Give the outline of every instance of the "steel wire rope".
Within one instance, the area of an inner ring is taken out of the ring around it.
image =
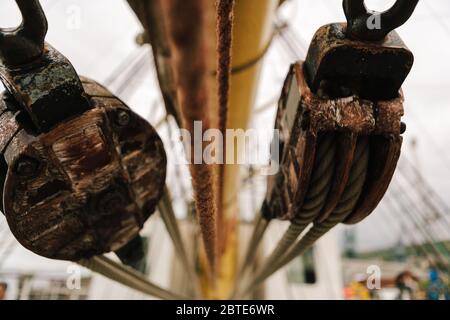
[[[444,268],[441,267],[442,262],[445,266],[446,262],[442,258],[441,254],[430,239],[428,239],[426,232],[424,233],[420,225],[409,212],[409,208],[405,206],[406,205],[395,196],[398,195],[398,190],[389,196],[394,200],[391,202],[395,203],[399,210],[402,212],[405,219],[407,221],[422,235],[422,240],[424,249],[429,252],[430,247],[433,252],[432,258],[433,257],[437,260],[436,264],[438,268],[447,273],[448,273],[450,269],[448,267]],[[425,245],[428,244],[428,247]]]
[[[192,289],[192,293],[197,296],[200,292],[197,276],[194,266],[190,263],[177,221],[172,205],[170,193],[166,185],[164,189],[162,198],[158,205],[158,210],[163,221],[165,225],[169,235],[173,243],[175,251],[178,255],[180,261],[191,279],[189,282],[190,289]]]
[[[433,251],[437,254],[442,263],[446,264],[447,266],[449,265],[448,261],[449,253],[445,248],[445,254],[436,244],[436,240],[429,230],[425,227],[422,219],[422,215],[414,204],[414,200],[410,197],[408,191],[399,183],[395,186],[397,186],[396,199],[403,199],[403,202],[397,202],[403,206],[404,211],[411,219],[414,223],[418,231],[422,233],[429,242]],[[412,204],[407,207],[407,203]],[[447,255],[447,259],[443,257]]]
[[[400,167],[399,165],[400,172],[403,172],[408,167],[411,174],[405,173],[404,176],[408,179],[412,179],[411,173],[413,175],[415,176],[417,181],[410,180],[412,185],[420,187],[423,191],[425,193],[424,200],[427,204],[436,209],[433,210],[439,210],[435,204],[436,202],[440,208],[444,213],[442,217],[448,224],[450,227],[450,207],[446,203],[431,187],[426,181],[418,169],[413,164],[410,160],[405,157],[402,162]],[[430,202],[429,198],[432,198],[435,203]]]
[[[251,264],[256,254],[258,246],[262,239],[268,227],[270,221],[264,218],[260,212],[255,219],[255,224],[251,238],[245,255],[243,256],[245,257],[241,266],[239,269],[238,275],[236,278],[236,284],[238,284],[242,278],[246,270]],[[288,54],[288,56],[293,56],[295,60],[298,58],[296,53],[294,49],[287,43],[286,39],[282,36],[286,29],[286,25],[282,25],[279,23],[275,23],[275,29],[274,35],[280,35],[281,43],[285,45],[284,48],[284,52]],[[266,108],[267,106],[263,107]]]
[[[141,292],[161,299],[170,300],[188,300],[189,298],[172,292],[168,290],[164,289],[150,281],[141,274],[132,269],[115,262],[104,256],[98,256],[89,259],[77,261],[78,264],[115,281]]]
[[[418,247],[430,265],[436,265],[436,257],[431,254],[427,248],[423,243],[423,241],[418,238],[416,233],[414,232],[416,228],[411,222],[409,219],[404,219],[405,217],[402,210],[399,210],[396,204],[396,200],[392,197],[390,193],[387,193],[384,199],[384,203],[396,214],[396,217],[386,212],[386,215],[390,220],[401,224],[401,226],[404,226],[407,232],[402,233],[403,236],[407,236],[411,240],[409,244],[413,247]],[[409,224],[412,227],[408,227]]]
[[[427,195],[423,193],[423,189],[417,186],[421,184],[419,180],[414,183],[410,178],[410,175],[402,172],[400,168],[397,178],[399,184],[400,184],[399,179],[400,176],[407,186],[403,190],[405,189],[412,190],[419,199],[416,204],[417,211],[421,213],[421,217],[427,226],[431,227],[436,235],[440,234],[441,239],[448,238],[449,234],[450,227],[441,211],[428,199]],[[414,199],[408,194],[409,200],[412,202]],[[450,249],[445,243],[443,245],[447,247],[447,251],[450,251]],[[434,216],[430,216],[431,213]]]
[[[317,154],[313,168],[312,175],[303,205],[297,213],[295,217],[291,222],[287,230],[279,241],[275,248],[263,264],[269,266],[274,265],[277,260],[288,250],[298,237],[305,229],[317,216],[323,208],[331,186],[331,181],[333,177],[335,168],[336,141],[333,134],[328,134],[319,145],[317,149]]]
[[[289,250],[283,255],[281,259],[270,266],[263,266],[256,274],[248,286],[242,292],[242,296],[245,296],[259,286],[265,280],[296,257],[302,254],[316,242],[321,237],[338,224],[346,219],[355,207],[360,196],[366,179],[369,157],[369,143],[367,137],[361,137],[358,141],[348,183],[342,196],[337,206],[331,215],[325,221],[314,224],[298,242],[291,246]]]

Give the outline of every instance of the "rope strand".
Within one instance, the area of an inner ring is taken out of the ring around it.
[[[250,293],[264,281],[274,273],[310,248],[315,242],[335,226],[343,221],[354,209],[361,194],[366,178],[369,159],[369,141],[367,137],[359,138],[355,153],[355,158],[352,167],[348,183],[343,195],[336,208],[330,216],[324,222],[316,223],[296,244],[291,246],[284,256],[271,267],[265,270],[261,269],[254,278],[246,289],[242,291],[244,296]]]

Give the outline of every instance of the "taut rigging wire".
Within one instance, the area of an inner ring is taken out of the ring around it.
[[[126,286],[141,292],[161,299],[170,300],[185,300],[190,298],[173,293],[158,286],[147,279],[141,274],[132,269],[115,262],[104,256],[99,256],[86,260],[78,261],[78,264]]]
[[[345,220],[355,207],[360,196],[366,179],[369,157],[369,142],[367,137],[361,137],[358,141],[355,152],[355,156],[347,185],[341,199],[332,214],[324,222],[315,222],[305,235],[296,243],[290,246],[288,250],[281,258],[270,265],[263,265],[257,272],[250,285],[242,291],[244,296],[251,292],[257,287],[266,279],[278,270],[311,247],[318,239],[338,224]]]
[[[333,134],[327,134],[319,143],[315,162],[309,187],[302,207],[296,214],[296,218],[293,219],[288,229],[280,240],[272,253],[263,264],[267,266],[273,266],[290,247],[304,230],[319,214],[323,207],[331,186],[331,180],[333,176],[335,167],[334,159],[336,151],[335,138]],[[250,253],[256,251],[251,246],[246,259],[247,266],[249,260],[253,260],[253,255],[249,257]],[[259,238],[262,232],[256,229],[255,237]],[[268,225],[268,220],[261,225],[261,228]],[[244,268],[240,274],[244,275],[246,269]]]

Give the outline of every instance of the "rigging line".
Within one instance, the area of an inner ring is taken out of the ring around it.
[[[397,221],[392,220],[393,223],[386,223],[386,219],[383,218],[383,214],[387,211],[385,204],[380,204],[377,208],[377,212],[372,214],[372,216],[376,214],[377,218],[381,221],[376,221],[371,222],[370,227],[365,234],[371,236],[371,239],[375,238],[388,239],[393,235],[396,235],[395,242],[399,239],[403,242],[403,235],[401,231],[401,226],[397,227]],[[377,247],[376,249],[372,249],[374,248],[363,250],[371,252],[381,250],[384,248]],[[345,226],[345,231],[350,230],[354,230],[354,226]],[[365,241],[359,241],[360,243]],[[391,247],[394,244],[390,244]]]
[[[234,10],[235,0],[216,0],[216,12],[217,56],[217,68],[216,75],[219,118],[218,127],[223,137],[227,137],[225,133],[227,128],[230,86],[230,79],[232,64],[232,46],[233,34]],[[221,227],[224,221],[224,202],[223,204],[224,195],[225,161],[218,167],[219,172],[217,190],[218,190],[217,199],[218,212],[217,219],[218,244],[220,248],[224,247],[227,236],[225,231]],[[222,160],[226,158],[226,141],[218,151],[218,158]]]
[[[430,207],[424,207],[422,201],[420,201],[420,209],[418,204],[414,205],[416,203],[415,199],[411,196],[409,192],[404,195],[405,200],[409,200],[410,203],[413,204],[415,210],[421,218],[425,224],[429,229],[430,219],[428,210],[430,210]],[[410,184],[408,180],[402,175],[398,175],[396,180],[397,184],[396,183],[397,188],[401,189],[400,193],[401,192],[404,192],[408,190],[410,189],[406,187],[400,182],[403,181],[405,182],[414,189],[415,184]],[[444,231],[445,234],[447,229],[446,227],[442,225],[442,221],[434,219],[432,226],[436,226],[437,225],[441,226]],[[433,210],[431,207],[431,212],[433,212]],[[431,235],[431,230],[430,233]]]
[[[339,223],[342,222],[341,217],[346,216],[352,212],[361,193],[362,185],[364,183],[367,169],[367,163],[369,155],[369,144],[367,138],[360,138],[357,145],[351,171],[347,185],[347,186],[338,204],[328,219],[320,223],[315,222],[312,227],[305,236],[309,233],[314,232],[314,228],[326,230],[326,227],[330,229]],[[281,268],[282,264],[286,264],[296,256],[299,255],[295,253],[301,250],[294,247],[300,247],[303,237],[299,242],[290,248],[279,261],[275,261],[274,268],[272,273]]]
[[[430,198],[429,200],[430,195],[427,194],[426,191],[419,186],[420,182],[416,181],[411,181],[408,174],[401,170],[399,170],[399,175],[406,184],[411,187],[412,191],[420,200],[419,202],[424,211],[427,211],[426,220],[436,223],[447,231],[450,230],[450,223],[448,220],[448,215],[444,211],[439,209],[433,202]]]
[[[3,215],[4,214],[0,212],[1,213],[0,216],[0,235],[4,232],[8,231],[7,230],[6,226],[7,224],[6,220]]]
[[[286,33],[286,37],[290,39],[296,49],[302,56],[306,56],[309,48],[305,40],[298,34],[293,30],[290,24],[288,24],[287,32]]]
[[[290,61],[294,61],[297,59],[297,55],[292,53],[291,49],[289,47],[286,43],[286,42],[280,35],[279,39],[280,47],[281,51],[282,59]],[[280,32],[282,32],[281,30]]]
[[[253,173],[251,174],[249,173],[245,176],[240,178],[241,184],[243,184],[244,187],[248,185],[250,182],[250,180],[255,179],[255,175],[262,169],[254,169]],[[234,190],[230,197],[228,201],[223,204],[224,208],[228,208],[234,205],[234,201],[238,198],[238,196],[241,191],[239,190]]]
[[[265,102],[260,105],[254,110],[255,114],[259,114],[269,109],[276,107],[276,105],[280,98],[280,96],[278,93],[276,96],[266,102]]]
[[[255,175],[256,171],[252,165],[250,165],[248,169],[248,177],[249,175],[248,181],[247,179],[249,185],[248,189],[250,193],[250,206],[251,214],[253,215],[257,213],[258,207],[257,203],[256,196],[258,190],[257,188],[257,184],[255,184]]]
[[[120,76],[130,68],[130,66],[135,65],[137,61],[139,61],[142,57],[144,50],[140,47],[138,47],[127,56],[105,79],[102,83],[107,87],[112,85]]]
[[[428,199],[427,195],[416,186],[420,185],[420,181],[414,181],[410,180],[410,175],[404,173],[400,168],[398,177],[401,177],[404,182],[408,185],[408,189],[412,189],[415,194],[417,195],[420,200],[419,202],[424,214],[424,220],[434,226],[439,226],[445,237],[449,238],[448,232],[450,229],[450,224],[447,220],[444,213],[440,210]]]
[[[115,86],[114,85],[116,94],[120,96],[126,92],[129,87],[135,87],[134,84],[146,74],[146,68],[144,67],[151,65],[149,58],[148,60],[145,54],[140,59],[136,61],[134,65],[131,68],[123,81],[119,82],[119,84]],[[128,91],[127,94],[129,95],[136,90],[131,91],[133,92]]]
[[[425,139],[434,150],[435,151],[434,155],[436,155],[441,161],[444,166],[447,170],[447,172],[450,172],[447,165],[450,161],[450,157],[447,153],[441,152],[444,150],[437,142],[433,135],[429,130],[427,126],[422,124],[422,117],[416,113],[415,108],[408,108],[408,116],[415,120],[415,125],[420,131],[421,135],[429,139]]]
[[[403,236],[407,236],[411,240],[410,245],[414,248],[418,247],[423,254],[430,265],[436,265],[436,257],[432,255],[424,244],[423,241],[418,238],[415,231],[416,229],[413,224],[411,229],[406,226],[411,225],[411,221],[408,218],[404,219],[405,217],[402,210],[399,210],[396,204],[396,200],[392,197],[390,193],[387,193],[384,199],[384,202],[390,209],[396,213],[395,218],[393,215],[386,213],[386,216],[393,221],[399,223],[407,228],[407,232],[402,233]]]
[[[383,211],[384,214],[390,222],[386,223],[389,225],[398,224],[401,229],[395,232],[399,233],[400,237],[406,237],[410,240],[409,243],[410,246],[420,246],[423,241],[419,238],[415,232],[415,228],[407,218],[405,221],[404,217],[403,212],[396,207],[395,201],[390,192],[385,195],[383,199],[383,203],[386,207]],[[424,255],[428,255],[427,250],[423,250]],[[406,230],[406,232],[402,232],[402,229]],[[392,211],[395,215],[391,215]]]
[[[261,273],[270,272],[271,266],[275,266],[277,262],[295,242],[298,237],[305,229],[317,216],[324,206],[331,187],[331,181],[334,175],[335,167],[336,142],[334,134],[328,134],[319,144],[317,150],[317,154],[308,190],[303,204],[300,210],[297,212],[288,229],[281,238],[269,257],[264,261]]]
[[[6,262],[9,257],[13,252],[16,247],[16,241],[14,237],[11,237],[10,241],[7,243],[6,247],[3,252],[0,256],[0,271]]]
[[[184,183],[183,182],[182,175],[180,170],[180,166],[176,165],[175,164],[174,169],[175,177],[178,182],[177,184],[181,193],[186,204],[188,204],[188,200],[187,197],[189,194],[188,189]],[[169,148],[174,158],[177,157],[174,150],[176,150],[175,143],[172,138],[173,138],[173,130],[171,121],[168,121],[170,116],[172,115],[167,115],[164,119],[164,120],[166,124],[168,137],[170,148]],[[180,156],[185,157],[184,153]],[[175,121],[177,120],[172,116]]]
[[[295,33],[291,33],[292,38],[293,36],[294,44],[296,41],[295,40],[296,36]]]
[[[392,187],[391,188],[392,192],[389,194],[389,198],[391,201],[398,209],[404,216],[406,221],[412,226],[413,233],[421,236],[421,240],[417,240],[421,243],[426,243],[430,241],[427,238],[426,233],[420,228],[416,222],[407,212],[409,209],[398,197],[399,192],[396,188]]]
[[[438,267],[442,271],[448,273],[450,269],[447,267],[442,267],[447,263],[442,264],[442,259],[440,253],[433,244],[433,243],[427,240],[420,227],[415,220],[410,216],[408,208],[405,208],[404,204],[396,199],[393,194],[389,194],[388,196],[392,203],[397,207],[399,212],[401,212],[406,221],[414,227],[417,232],[418,230],[422,237],[422,241],[418,240],[420,246],[422,246],[427,253],[428,256],[434,258],[434,265]],[[429,252],[430,246],[433,253]],[[410,233],[416,235],[416,232]]]
[[[415,206],[412,206],[412,208],[409,208],[404,201],[406,200],[402,195],[404,194],[405,190],[398,190],[393,194],[393,198],[396,199],[396,203],[400,206],[404,213],[408,215],[411,221],[415,226],[417,231],[419,231],[430,244],[431,248],[439,259],[439,261],[445,265],[448,264],[437,246],[433,237],[427,230],[423,228],[422,224],[420,222],[420,217],[418,221],[417,215],[413,214],[413,210],[415,213]],[[401,198],[403,201],[399,201]]]
[[[307,50],[308,52],[308,47],[305,41],[299,38],[299,35],[294,32],[291,27],[290,22],[278,20],[276,23],[277,27],[281,30],[280,34],[282,39],[293,55],[297,59],[301,59],[301,56],[306,56]]]
[[[235,285],[237,286],[244,276],[245,272],[250,266],[255,258],[257,249],[269,224],[269,220],[265,219],[261,213],[259,213],[256,218],[252,235],[247,248],[244,260],[240,268],[237,276]]]
[[[198,284],[197,274],[194,267],[190,262],[188,258],[187,252],[183,242],[181,234],[174,211],[172,205],[170,193],[166,185],[164,189],[162,198],[158,205],[158,210],[160,214],[168,232],[172,240],[174,247],[179,259],[183,265],[190,277],[189,285],[190,285],[194,295],[198,296],[200,292]]]
[[[374,233],[378,236],[389,238],[387,237],[392,234],[396,235],[395,241],[401,240],[399,241],[405,244],[405,246],[414,246],[414,240],[408,232],[402,232],[406,229],[404,223],[400,220],[391,216],[389,212],[393,210],[389,203],[383,199],[383,204],[379,206],[378,213],[377,214],[378,218],[382,220],[382,222],[378,223],[378,227],[373,228]],[[380,235],[377,231],[383,229],[383,235]],[[396,244],[391,244],[390,247],[391,247]],[[396,227],[398,224],[398,228]]]
[[[439,203],[439,204],[445,212],[450,213],[450,209],[446,203],[436,191],[431,187],[429,183],[426,182],[423,176],[419,170],[417,168],[408,158],[404,157],[402,163],[406,164],[406,166],[410,168],[410,170],[417,178],[420,182],[419,187],[420,187],[437,202]],[[408,176],[409,178],[409,175],[405,175]],[[415,182],[414,185],[416,185]]]
[[[314,224],[300,240],[289,249],[280,260],[276,262],[274,266],[259,269],[248,287],[242,291],[244,296],[251,292],[275,272],[286,265],[296,257],[302,254],[314,244],[319,239],[330,230],[343,221],[351,214],[354,209],[361,194],[366,178],[370,151],[368,138],[359,138],[356,149],[355,156],[347,185],[341,199],[331,215],[325,221]]]
[[[123,95],[127,92],[127,95],[131,95],[136,89],[134,85],[138,79],[142,78],[148,70],[148,69],[144,67],[149,65],[149,60],[145,57],[147,57],[147,50],[139,49],[130,54],[123,62],[104,82],[105,86],[112,89],[117,95]],[[150,70],[155,66],[151,65]]]
[[[426,5],[434,18],[433,20],[438,22],[444,30],[446,34],[450,34],[450,29],[449,25],[444,22],[444,18],[447,18],[439,15],[435,9],[430,3],[425,1]]]
[[[158,286],[134,270],[115,262],[104,256],[98,256],[90,259],[77,261],[77,263],[84,267],[85,267],[108,278],[124,285],[151,296],[166,300],[189,300],[189,298],[174,293]]]
[[[414,204],[414,200],[409,194],[408,190],[399,182],[397,177],[397,182],[394,186],[398,189],[396,198],[400,198],[404,200],[405,206],[405,212],[414,220],[416,225],[419,229],[428,239],[431,243],[434,249],[435,250],[442,251],[438,249],[437,242],[432,232],[430,232],[428,224],[423,219],[423,212],[419,211],[418,207]],[[450,257],[450,253],[449,249],[445,246],[445,253],[443,253],[445,256]],[[412,211],[407,206],[406,208],[406,203],[411,204]]]
[[[269,223],[266,219],[262,219],[257,218],[255,227],[251,237],[250,243],[248,247],[247,252],[245,256],[243,265],[241,267],[241,272],[239,272],[235,283],[238,283],[242,277],[245,269],[251,264],[256,253],[256,249],[263,236],[267,229]],[[270,42],[271,43],[276,36],[280,36],[280,40],[286,40],[283,36],[287,25],[275,22],[275,29],[274,34]],[[271,106],[272,102],[275,103],[279,98],[278,94],[274,99],[268,102],[267,105],[264,105],[256,110],[258,113],[263,111]],[[288,48],[284,50],[296,56],[295,50],[293,49],[287,41],[281,41],[282,44],[285,44]]]
[[[217,0],[216,4],[217,8],[217,69],[217,75],[218,91],[217,93],[219,102],[219,130],[224,134],[227,124],[230,84],[230,80],[232,57],[232,48],[234,13],[233,13],[235,1],[233,0]]]
[[[430,227],[425,223],[425,227],[420,212],[416,210],[414,204],[412,204],[413,210],[408,210],[407,213],[414,223],[418,231],[421,232],[424,237],[425,241],[429,242],[433,250],[440,256],[441,260],[443,260],[449,257],[449,251],[447,247],[442,248],[442,246],[438,244],[438,242],[435,238],[430,231]],[[404,192],[404,188],[396,194]],[[406,197],[402,199],[407,200]]]
[[[269,257],[263,262],[261,270],[265,273],[274,263],[293,243],[308,224],[319,214],[322,209],[330,188],[335,166],[334,160],[336,149],[335,138],[334,134],[326,134],[318,144],[317,152],[310,182],[303,206],[292,221],[290,226],[278,243],[276,247]],[[264,210],[271,210],[264,204],[260,214],[261,218],[258,220],[260,227],[257,225],[252,236],[252,240],[246,254],[246,259],[239,275],[239,280],[236,284],[242,286],[241,280],[249,269],[255,258],[258,246],[270,221],[263,217]],[[232,296],[235,297],[240,293],[237,285]]]
[[[301,53],[298,52],[296,48],[294,48],[292,44],[287,38],[285,34],[284,29],[280,29],[284,31],[280,32],[280,37],[283,41],[287,49],[291,54],[294,58],[294,60],[298,60],[301,59]],[[281,27],[279,28],[283,28],[285,27]]]

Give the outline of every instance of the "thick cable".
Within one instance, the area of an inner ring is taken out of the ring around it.
[[[327,220],[319,223],[315,223],[312,227],[295,245],[291,246],[287,253],[278,261],[276,262],[266,270],[262,269],[258,271],[251,283],[246,289],[242,291],[244,296],[251,292],[256,288],[264,281],[274,273],[298,256],[302,254],[308,249],[320,238],[330,230],[345,219],[354,209],[361,194],[366,179],[369,157],[369,145],[368,138],[364,137],[359,139],[355,153],[355,157],[350,174],[348,183],[343,195],[336,208]]]
[[[154,297],[166,300],[187,300],[188,298],[174,293],[162,288],[150,281],[139,273],[130,268],[121,265],[104,256],[98,256],[90,259],[77,261],[78,264],[121,284],[146,294]]]

